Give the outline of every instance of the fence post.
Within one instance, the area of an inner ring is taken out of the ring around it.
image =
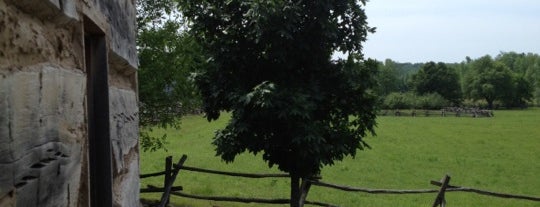
[[[174,167],[169,174],[171,175],[170,180],[169,179],[164,187],[164,192],[162,195],[159,207],[165,207],[168,200],[169,199],[172,186],[177,176],[179,171],[187,158],[187,156],[185,155],[183,155],[178,162]]]
[[[433,204],[432,207],[437,207],[435,206],[439,205],[442,207],[444,207],[446,203],[445,198],[445,192],[447,187],[448,187],[450,179],[450,177],[449,175],[445,175],[441,181],[442,184],[441,187]]]
[[[307,195],[309,191],[311,186],[311,182],[310,180],[311,178],[308,179],[302,178],[302,180],[300,188],[301,192],[300,191],[299,207],[303,207],[307,197]]]
[[[172,174],[172,156],[167,156],[165,159],[165,168],[164,183],[163,187],[164,189],[166,188],[167,184],[171,178]],[[167,199],[165,203],[166,207],[169,204],[170,200],[171,199]]]

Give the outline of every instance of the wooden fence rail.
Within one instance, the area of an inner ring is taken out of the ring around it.
[[[503,198],[507,198],[518,199],[534,201],[540,201],[540,197],[527,196],[523,195],[517,195],[501,193],[483,190],[467,187],[448,185],[448,188],[445,190],[448,192],[459,192],[457,191],[466,192],[471,192],[483,195],[498,197]],[[431,184],[438,186],[440,186],[442,182],[436,181],[431,181]]]
[[[166,171],[162,171],[160,172],[150,173],[146,174],[142,174],[139,176],[141,179],[150,177],[154,177],[161,176],[166,174]]]
[[[164,192],[165,190],[165,188],[157,187],[152,185],[148,185],[147,188],[141,189],[140,190],[141,193],[151,193]],[[183,190],[183,187],[181,186],[173,186],[172,188],[171,186],[171,191],[179,191]]]
[[[445,117],[449,117],[453,116],[458,117],[471,117],[475,118],[484,117],[494,117],[493,111],[489,110],[485,110],[469,108],[455,108],[449,107],[444,109],[438,110],[412,109],[388,109],[379,111],[377,115],[382,116],[398,116],[425,117],[436,116]]]
[[[340,185],[322,182],[323,181],[319,181],[309,180],[313,185],[341,190],[343,191],[356,192],[360,192],[372,194],[416,194],[433,193],[437,193],[441,191],[438,189],[417,189],[409,190],[387,189],[375,189],[356,187]],[[540,197],[527,196],[523,195],[515,195],[511,194],[499,193],[483,190],[467,187],[462,187],[458,186],[448,185],[445,191],[448,192],[471,192],[479,194],[498,197],[503,198],[509,198],[526,200],[535,201],[540,201]],[[431,185],[441,186],[443,182],[437,181],[431,181]]]
[[[198,172],[213,174],[223,175],[230,176],[238,177],[253,178],[287,178],[291,176],[287,174],[255,174],[249,173],[229,172],[221,171],[205,169],[201,168],[191,167],[187,166],[183,166],[182,169],[184,170]]]
[[[414,194],[431,193],[435,193],[439,192],[439,190],[433,189],[427,189],[407,190],[385,189],[374,189],[355,187],[338,185],[334,184],[327,183],[320,181],[316,181],[310,180],[310,182],[314,185],[318,186],[331,188],[340,190],[344,191],[355,192],[361,192],[373,194]]]
[[[206,173],[210,174],[214,174],[230,176],[238,177],[253,178],[288,178],[291,176],[288,174],[262,174],[248,173],[232,172],[213,170],[201,168],[193,167],[185,165],[184,165],[180,167],[180,169],[188,171]],[[157,172],[145,174],[141,174],[140,177],[141,179],[144,178],[161,176],[166,174],[166,171],[159,171],[161,172]],[[320,178],[320,176],[316,176],[315,179]]]
[[[257,174],[249,173],[229,172],[192,167],[183,165],[186,158],[184,155],[177,165],[171,166],[171,158],[168,157],[165,171],[146,174],[141,174],[139,178],[145,178],[165,175],[164,187],[162,188],[149,185],[148,188],[141,189],[140,193],[159,192],[164,192],[162,197],[161,204],[168,203],[168,194],[182,197],[205,200],[250,203],[281,204],[286,204],[290,203],[290,199],[245,198],[216,196],[208,196],[192,195],[181,192],[182,186],[172,186],[179,170],[183,170],[190,171],[213,174],[237,177],[254,178],[286,178],[291,177],[287,174]],[[374,189],[358,187],[346,186],[328,183],[319,180],[320,176],[314,177],[311,179],[306,179],[306,182],[301,185],[303,190],[301,199],[306,204],[321,206],[336,206],[334,205],[321,202],[307,201],[305,200],[311,185],[330,188],[351,192],[360,192],[374,194],[415,194],[438,193],[432,206],[434,207],[439,205],[443,207],[446,205],[445,196],[445,192],[470,192],[494,197],[518,199],[533,201],[540,201],[540,197],[499,193],[488,191],[467,187],[454,186],[449,184],[450,178],[447,174],[441,181],[431,181],[431,184],[441,187],[438,189],[414,189],[410,190],[392,189]]]
[[[251,203],[275,204],[288,204],[290,203],[290,199],[277,199],[255,198],[249,198],[233,197],[211,196],[207,196],[193,195],[185,193],[179,192],[171,192],[172,195],[180,196],[181,197],[197,199],[203,200],[220,201],[232,202]],[[314,201],[305,201],[305,204],[328,207],[335,207],[335,205]]]

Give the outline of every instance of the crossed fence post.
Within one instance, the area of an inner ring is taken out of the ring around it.
[[[164,192],[162,195],[159,207],[164,207],[168,204],[172,186],[177,176],[179,171],[183,165],[187,158],[187,156],[183,155],[175,166],[170,170],[165,172],[165,179]],[[166,160],[169,160],[168,156]],[[171,165],[169,164],[171,163],[167,164],[165,165]],[[173,159],[171,158],[170,158],[171,161]]]
[[[433,204],[432,207],[438,207],[436,206],[440,205],[440,207],[445,207],[446,202],[445,197],[445,192],[449,184],[450,178],[450,176],[449,175],[445,175],[441,181],[442,184],[441,187]]]

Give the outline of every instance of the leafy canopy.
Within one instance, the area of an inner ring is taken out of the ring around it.
[[[493,102],[497,100],[502,101],[511,96],[513,90],[512,73],[504,64],[495,61],[489,56],[484,56],[472,62],[472,69],[466,78],[465,92],[473,99],[485,99],[489,108],[493,108]]]
[[[446,64],[441,62],[437,63],[433,62],[428,62],[422,66],[420,70],[412,77],[412,84],[416,93],[423,95],[432,93],[436,93],[440,95],[455,105],[459,105],[462,97],[461,92],[461,88],[459,82],[459,76],[453,68],[449,68]]]
[[[368,146],[362,139],[369,132],[373,133],[375,122],[375,98],[371,91],[375,83],[372,77],[376,71],[377,63],[370,60],[364,61],[361,54],[362,44],[369,32],[374,32],[374,28],[367,26],[366,15],[357,0],[301,0],[297,1],[283,0],[257,1],[229,0],[183,0],[183,14],[189,19],[191,32],[210,57],[208,61],[211,66],[200,72],[194,79],[201,92],[204,110],[209,121],[217,119],[221,111],[232,111],[232,118],[225,128],[217,132],[213,143],[217,148],[217,154],[227,161],[233,161],[235,156],[246,151],[256,154],[261,153],[270,166],[277,165],[279,169],[301,177],[306,177],[318,173],[323,165],[328,165],[348,155],[354,156],[357,150]],[[347,60],[331,61],[333,51],[340,51],[349,55]]]
[[[151,137],[148,132],[155,126],[164,127],[179,127],[178,120],[184,114],[197,108],[201,105],[199,96],[193,84],[189,79],[190,75],[199,68],[204,68],[206,59],[201,48],[190,34],[185,31],[185,23],[180,20],[178,11],[174,9],[178,5],[172,0],[139,0],[137,7],[137,22],[138,26],[137,35],[137,47],[139,59],[138,81],[139,85],[140,110],[141,144],[143,150],[156,150],[164,147],[165,137]]]

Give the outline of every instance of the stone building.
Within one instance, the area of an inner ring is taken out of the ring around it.
[[[135,39],[135,0],[0,0],[0,206],[129,206],[139,206],[138,116],[136,72],[137,62]]]

